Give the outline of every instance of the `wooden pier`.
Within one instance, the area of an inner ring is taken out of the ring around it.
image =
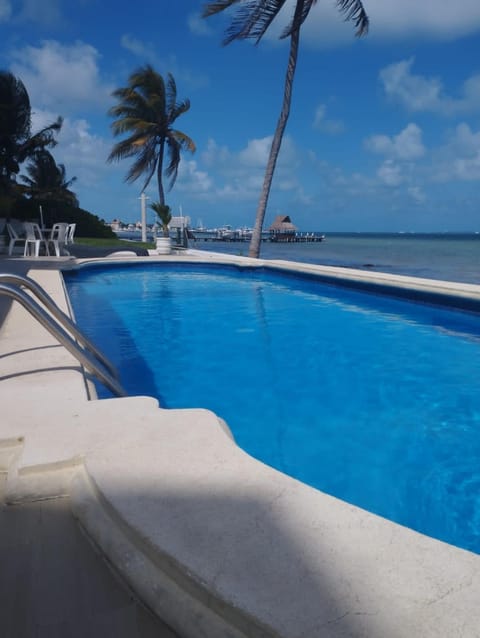
[[[262,232],[261,242],[284,243],[311,243],[320,242],[325,240],[325,235],[320,233],[278,233]],[[237,231],[232,231],[227,233],[216,231],[198,231],[194,229],[190,232],[194,235],[189,238],[193,241],[216,242],[250,242],[251,238],[251,233],[244,233]]]

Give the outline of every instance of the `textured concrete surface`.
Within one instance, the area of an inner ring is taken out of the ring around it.
[[[8,507],[3,504],[3,487],[4,477],[0,475],[0,633],[3,638],[57,638],[76,637],[103,638],[111,636],[117,638],[175,638],[176,634],[138,602],[114,574],[80,529],[72,515],[68,498],[31,502],[18,506]]]
[[[163,410],[148,396],[89,402],[83,373],[72,357],[13,303],[0,330],[1,399],[4,418],[0,425],[0,467],[8,471],[5,492],[10,501],[30,500],[68,493],[76,517],[142,599],[180,635],[212,638],[248,636],[385,638],[480,637],[480,557],[421,535],[314,490],[252,459],[235,445],[213,413],[205,410]],[[480,298],[480,287],[422,281],[301,265],[302,272],[320,271],[327,277],[351,277],[400,288],[414,286],[458,300],[464,296],[474,303]],[[61,279],[49,263],[42,267],[36,259],[36,269],[30,273],[66,308]],[[198,259],[252,265],[252,260],[201,253]],[[197,260],[195,254],[161,260]],[[277,268],[293,267],[288,263],[277,262]]]

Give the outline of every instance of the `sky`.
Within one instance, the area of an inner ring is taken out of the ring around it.
[[[272,186],[265,222],[267,228],[277,215],[289,215],[300,230],[327,232],[459,232],[480,231],[480,1],[439,2],[435,0],[363,0],[371,22],[368,36],[356,39],[354,25],[344,21],[333,0],[319,0],[303,26],[290,115]],[[196,152],[182,154],[178,179],[166,198],[175,215],[189,215],[193,226],[253,226],[269,149],[281,106],[289,43],[278,36],[295,3],[288,0],[283,13],[258,45],[249,40],[220,45],[232,14],[201,18],[202,0],[167,0],[107,3],[93,0],[0,0],[0,69],[10,71],[23,81],[31,99],[33,132],[62,116],[65,120],[52,155],[66,167],[67,178],[78,178],[73,187],[82,207],[106,220],[139,221],[144,179],[128,184],[124,181],[131,159],[112,164],[105,162],[115,142],[108,111],[116,102],[111,91],[127,85],[129,74],[148,63],[164,76],[170,72],[175,78],[179,100],[189,98],[192,107],[174,125],[195,140]],[[159,200],[154,179],[145,191],[148,203]],[[148,222],[156,217],[149,209]]]

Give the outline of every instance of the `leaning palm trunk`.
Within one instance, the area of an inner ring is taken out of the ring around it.
[[[262,189],[257,209],[255,224],[249,249],[249,257],[258,258],[260,253],[261,238],[264,220],[274,173],[283,137],[290,111],[293,81],[296,67],[298,53],[300,34],[299,28],[292,32],[290,39],[290,48],[288,64],[285,82],[284,95],[282,109],[277,124],[270,151]]]
[[[161,205],[165,205],[165,193],[163,185],[163,177],[162,179],[163,171],[163,163],[165,142],[163,139],[160,144],[160,149],[157,167],[157,177],[159,196],[159,201]]]
[[[293,79],[295,71],[299,44],[299,30],[318,0],[295,0],[295,9],[293,17],[280,36],[282,38],[290,37],[290,52],[286,77],[282,110],[272,142],[261,194],[258,205],[255,224],[249,251],[249,256],[259,257],[262,229],[274,172],[290,110]],[[259,42],[286,3],[286,0],[216,0],[207,4],[202,15],[207,17],[229,9],[236,4],[241,4],[228,29],[223,44],[228,44],[234,40],[252,38]],[[369,22],[361,0],[335,0],[337,6],[346,19],[354,21],[356,28],[356,36],[367,34]]]

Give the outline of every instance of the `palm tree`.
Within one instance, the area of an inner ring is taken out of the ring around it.
[[[115,144],[108,158],[108,162],[134,157],[135,161],[126,175],[125,181],[132,183],[142,175],[146,176],[142,191],[144,192],[156,170],[157,175],[160,204],[165,205],[165,196],[163,184],[163,172],[170,179],[169,190],[173,187],[177,177],[182,150],[195,151],[195,143],[184,132],[171,128],[178,117],[190,109],[190,100],[177,101],[177,92],[175,80],[171,74],[167,74],[166,82],[150,65],[146,65],[133,73],[129,78],[127,87],[115,90],[112,94],[119,102],[109,110],[109,115],[117,119],[111,124],[114,136],[128,133],[127,138]],[[168,166],[164,169],[164,159],[165,149],[168,155]]]
[[[172,219],[171,210],[171,206],[158,202],[151,202],[150,207],[156,214],[160,223],[164,237],[169,237],[169,225]]]
[[[52,124],[32,136],[31,131],[31,111],[30,100],[26,89],[22,81],[9,72],[0,71],[0,194],[8,195],[15,190],[16,182],[16,176],[19,172],[21,164],[39,150],[56,145],[55,134],[61,129],[62,121],[60,117]]]
[[[40,150],[34,153],[26,167],[27,175],[21,175],[20,178],[24,185],[22,190],[33,199],[40,201],[48,201],[61,202],[77,208],[79,203],[75,194],[70,190],[70,186],[76,181],[76,176],[67,181],[66,176],[66,170],[63,164],[57,165],[52,155],[46,150]]]
[[[261,235],[274,172],[290,111],[293,82],[297,60],[300,36],[300,29],[317,0],[295,0],[295,9],[292,19],[281,34],[281,38],[290,38],[290,48],[285,83],[282,108],[272,142],[261,192],[257,208],[256,219],[249,250],[249,256],[257,258],[260,253]],[[227,45],[233,41],[252,38],[258,43],[287,1],[285,0],[217,0],[207,4],[203,12],[203,17],[208,17],[231,7],[235,4],[241,3],[227,31],[223,44]],[[336,5],[347,20],[353,20],[356,27],[356,36],[367,34],[369,22],[361,0],[336,0]]]

